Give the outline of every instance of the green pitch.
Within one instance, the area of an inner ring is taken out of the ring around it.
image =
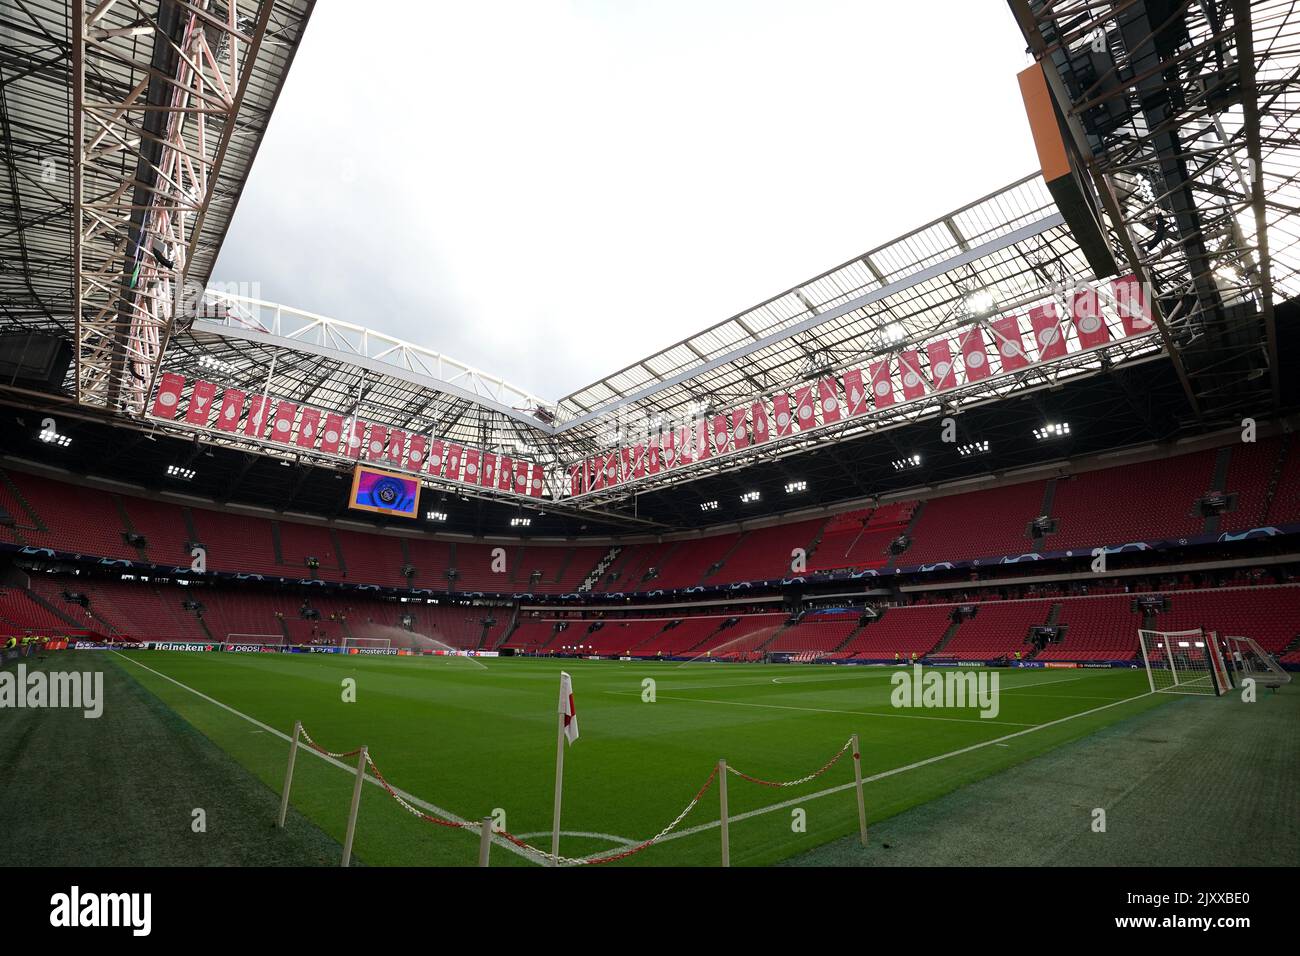
[[[529,659],[467,659],[168,653],[104,654],[81,652],[77,666],[116,666],[278,793],[283,781],[290,732],[297,719],[323,748],[341,752],[366,744],[379,769],[394,786],[460,818],[476,820],[503,810],[507,829],[549,849],[559,670],[572,673],[582,739],[566,750],[562,855],[578,857],[615,850],[658,833],[689,802],[721,757],[743,772],[770,780],[796,779],[822,766],[855,731],[861,738],[868,821],[880,821],[1169,700],[1149,693],[1144,670],[1001,670],[999,711],[993,720],[968,709],[899,709],[890,705],[892,668],[561,661]],[[767,865],[858,831],[852,761],[846,758],[813,782],[784,790],[760,787],[731,775],[728,784],[732,865]],[[353,855],[367,865],[474,865],[477,834],[433,826],[403,811],[379,786],[366,785]],[[302,749],[292,794],[292,808],[335,840],[342,841],[353,778]],[[720,857],[716,785],[669,838],[619,865],[717,865]],[[497,844],[492,850],[492,865],[537,865]],[[269,818],[246,823],[270,842],[278,838]],[[343,700],[346,678],[355,680],[355,703]],[[645,679],[654,680],[654,701],[649,702]]]

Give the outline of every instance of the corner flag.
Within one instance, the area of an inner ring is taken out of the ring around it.
[[[566,738],[570,746],[579,736],[571,677],[567,672],[561,672],[560,691],[557,724],[556,769],[551,855],[551,865],[559,865],[559,848],[564,752]]]
[[[559,713],[563,715],[563,734],[570,745],[579,738],[579,733],[575,710],[571,675],[566,672],[561,672],[561,678],[559,708]]]

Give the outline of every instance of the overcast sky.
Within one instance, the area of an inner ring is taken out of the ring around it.
[[[361,0],[317,4],[213,274],[216,281],[259,283],[262,297],[359,324],[444,352],[552,400],[1037,169],[1015,76],[1028,63],[1022,39],[1004,0],[939,0],[924,5],[857,0]]]

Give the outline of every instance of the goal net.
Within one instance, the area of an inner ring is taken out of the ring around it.
[[[348,648],[352,647],[361,648],[387,648],[391,647],[391,639],[386,637],[381,638],[377,637],[349,637],[345,639],[343,647]]]
[[[1214,632],[1205,633],[1202,629],[1168,632],[1140,629],[1139,637],[1143,658],[1152,692],[1159,692],[1214,696],[1222,695],[1228,688],[1227,672]]]
[[[1237,685],[1241,686],[1244,679],[1251,678],[1259,685],[1275,688],[1292,682],[1292,675],[1281,667],[1273,656],[1269,654],[1252,638],[1228,636],[1224,639],[1225,651],[1230,669]]]

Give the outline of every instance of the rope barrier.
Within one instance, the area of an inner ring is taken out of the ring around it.
[[[658,843],[679,826],[694,809],[716,781],[719,769],[716,764],[707,779],[679,814],[665,827],[655,835],[635,845],[601,857],[575,858],[554,855],[533,845],[504,829],[495,831],[497,835],[523,850],[547,862],[568,866],[600,865],[628,858],[641,852]],[[479,830],[483,823],[451,821],[425,812],[401,796],[382,774],[372,756],[367,752],[366,763],[382,787],[399,806],[420,820],[451,829]],[[793,787],[812,780],[829,770],[852,746],[851,738],[822,768],[797,780],[782,782],[766,781],[741,772],[728,765],[727,771],[751,782],[767,787]],[[362,748],[340,753],[330,752],[316,743],[304,728],[300,728],[300,733],[309,746],[321,754],[338,759],[358,755]]]
[[[851,747],[853,742],[851,737],[830,760],[819,769],[798,779],[780,782],[764,780],[742,772],[729,764],[726,769],[733,774],[757,785],[773,788],[786,788],[798,786],[811,781],[825,773],[838,762]]]

